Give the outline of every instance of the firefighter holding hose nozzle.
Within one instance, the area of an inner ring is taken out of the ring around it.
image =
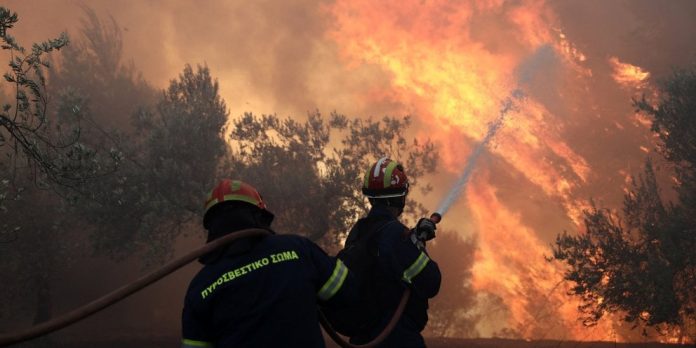
[[[403,168],[399,163],[384,156],[371,166],[365,174],[362,192],[369,200],[371,208],[367,216],[359,220],[350,231],[343,250],[337,255],[351,270],[358,282],[359,304],[348,308],[322,308],[331,325],[340,333],[349,337],[352,344],[364,344],[379,335],[394,313],[404,292],[409,288],[411,293],[402,316],[392,331],[378,347],[426,347],[421,333],[428,320],[428,299],[434,297],[439,291],[441,276],[438,265],[428,256],[425,243],[435,237],[436,224],[441,219],[438,213],[429,218],[421,218],[414,229],[409,229],[397,220],[404,210],[409,184]]]
[[[326,308],[338,308],[355,303],[355,280],[341,260],[330,257],[312,242],[303,237],[291,235],[275,235],[270,228],[273,217],[259,194],[252,186],[237,180],[222,180],[212,191],[206,203],[204,226],[208,232],[208,242],[237,231],[253,228],[267,229],[271,235],[238,239],[226,247],[205,255],[198,260],[205,265],[191,282],[186,295],[182,317],[182,348],[215,347],[325,347],[318,321],[318,302]]]

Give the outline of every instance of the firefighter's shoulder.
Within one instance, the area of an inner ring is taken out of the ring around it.
[[[384,226],[379,236],[382,243],[387,242],[388,244],[392,244],[397,241],[406,240],[409,234],[409,229],[403,224],[399,220],[394,220]]]

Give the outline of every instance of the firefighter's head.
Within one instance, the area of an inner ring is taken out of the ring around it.
[[[203,220],[204,227],[208,230],[208,242],[223,235],[239,230],[247,228],[269,228],[274,216],[267,208],[261,196],[255,188],[248,184],[238,180],[224,179],[211,191],[205,203],[205,212]]]
[[[373,206],[380,205],[394,208],[395,212],[400,215],[405,207],[406,197],[409,191],[409,184],[408,179],[401,164],[386,157],[384,157],[368,168],[365,174],[362,190],[363,194],[367,197]]]

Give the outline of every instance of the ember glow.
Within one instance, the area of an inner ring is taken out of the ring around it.
[[[608,60],[614,69],[614,73],[612,75],[616,82],[626,87],[633,88],[641,87],[645,86],[645,81],[649,78],[650,74],[637,66],[622,62],[617,57],[612,57]]]

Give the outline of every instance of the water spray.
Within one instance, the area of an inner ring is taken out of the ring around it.
[[[522,100],[525,96],[522,88],[533,83],[535,78],[539,76],[539,72],[546,70],[558,64],[559,60],[552,45],[546,44],[538,47],[533,54],[520,63],[515,72],[518,88],[514,89],[510,94],[503,102],[498,116],[489,126],[487,133],[481,141],[475,148],[467,160],[464,169],[448,194],[439,205],[436,211],[440,216],[444,215],[456,201],[467,184],[472,174],[478,159],[499,130],[503,125],[507,115],[509,112],[517,109],[516,102]]]
[[[516,89],[504,101],[498,116],[489,126],[487,133],[481,141],[475,148],[467,160],[464,169],[448,194],[440,203],[435,213],[432,214],[430,219],[434,222],[436,218],[438,223],[442,217],[456,201],[468,182],[476,165],[478,159],[485,148],[503,125],[507,114],[516,107],[515,100],[523,99],[524,95],[520,89]]]

